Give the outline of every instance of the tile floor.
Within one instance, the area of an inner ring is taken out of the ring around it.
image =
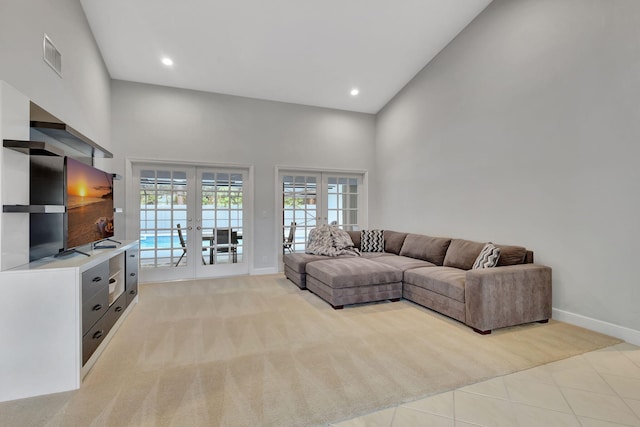
[[[331,427],[409,427],[416,426],[455,427],[486,426],[531,427],[568,426],[589,427],[640,426],[640,347],[625,343],[520,372],[492,379],[409,403],[331,425]]]

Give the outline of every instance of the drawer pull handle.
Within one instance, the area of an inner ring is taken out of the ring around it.
[[[135,257],[135,254],[130,254],[129,257],[133,257],[131,258]]]
[[[99,330],[93,334],[93,339],[100,339],[103,335],[104,331],[103,330]]]
[[[131,278],[132,277],[135,277],[136,275],[136,273],[130,273]]]
[[[91,280],[95,283],[102,281],[102,277],[98,276],[99,277],[95,277]]]
[[[115,308],[115,312],[120,312],[122,311],[122,307],[120,306],[119,306]]]
[[[136,291],[135,290],[131,290],[129,293],[132,295],[135,295]]]
[[[93,306],[92,310],[94,311],[98,311],[102,309],[104,307],[100,304],[95,304],[97,305]]]

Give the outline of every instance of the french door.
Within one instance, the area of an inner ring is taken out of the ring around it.
[[[284,245],[282,252],[304,252],[310,231],[315,227],[322,224],[332,224],[349,231],[362,229],[366,213],[364,208],[365,192],[363,185],[363,174],[359,173],[311,172],[283,170],[278,172],[281,191],[282,232]],[[294,230],[292,242],[288,242],[292,227]]]
[[[174,165],[135,164],[133,168],[134,178],[139,185],[139,228],[141,279],[145,281],[159,281],[247,274],[249,270],[246,247],[249,237],[247,227],[247,181],[250,170],[244,169]]]

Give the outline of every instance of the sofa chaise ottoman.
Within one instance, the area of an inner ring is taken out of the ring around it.
[[[284,265],[284,272],[287,278],[297,285],[301,289],[306,289],[306,267],[309,262],[328,259],[327,256],[302,253],[290,253],[292,254],[287,254],[283,257]]]
[[[402,280],[403,274],[402,270],[382,263],[378,263],[366,258],[345,256],[329,260],[309,262],[306,266],[306,285],[307,289],[326,301],[335,309],[341,309],[345,305],[386,300],[397,301],[402,298]]]

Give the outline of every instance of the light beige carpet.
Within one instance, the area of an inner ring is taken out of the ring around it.
[[[352,306],[336,311],[309,292],[300,290],[281,275],[272,275],[146,285],[141,287],[140,301],[84,381],[80,390],[0,404],[2,426],[291,426],[321,425],[489,378],[528,368],[617,343],[619,340],[563,323],[533,324],[500,330],[488,336],[478,335],[464,325],[406,301]]]

